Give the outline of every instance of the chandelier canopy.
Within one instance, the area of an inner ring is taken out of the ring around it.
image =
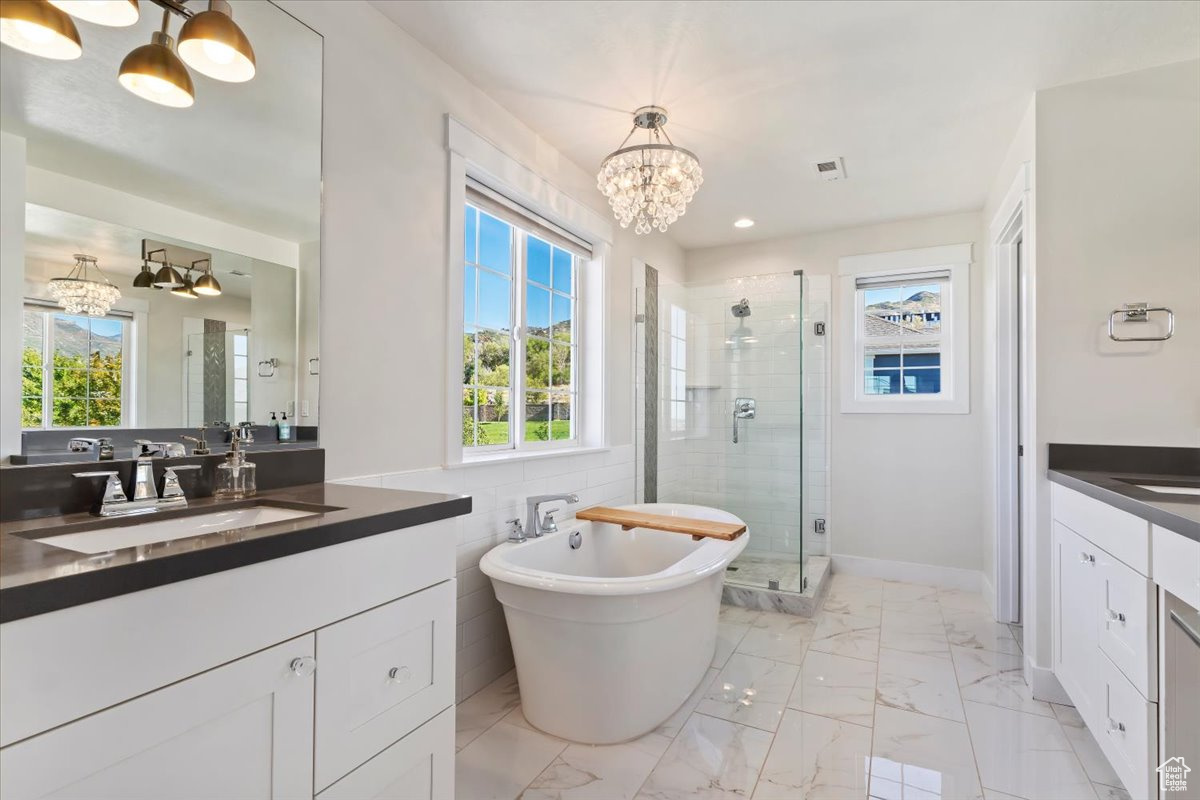
[[[75,265],[67,277],[49,280],[48,288],[51,295],[68,313],[95,316],[105,316],[110,311],[111,307],[121,296],[120,291],[110,282],[97,265],[97,259],[93,256],[82,254],[74,254]],[[93,268],[102,280],[94,280],[89,277],[89,272]]]
[[[599,189],[607,198],[622,229],[634,224],[636,233],[644,234],[656,229],[663,232],[681,216],[703,181],[702,171],[698,159],[689,151],[674,145],[664,128],[668,118],[665,109],[647,105],[634,113],[634,126],[619,148],[604,159],[597,180]],[[629,146],[625,145],[639,129],[647,130],[647,143]]]

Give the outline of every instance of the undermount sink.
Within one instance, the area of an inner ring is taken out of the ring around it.
[[[125,548],[162,543],[192,537],[292,520],[323,513],[326,509],[310,510],[264,505],[257,505],[158,520],[139,517],[127,524],[39,538],[34,541],[84,554],[93,555]]]
[[[1177,485],[1137,484],[1133,484],[1137,487],[1158,493],[1187,495],[1200,496],[1200,487]]]

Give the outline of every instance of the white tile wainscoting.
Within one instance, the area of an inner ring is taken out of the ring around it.
[[[656,730],[632,742],[607,747],[573,744],[532,729],[523,717],[514,673],[506,674],[457,708],[457,796],[474,800],[670,800],[790,800],[934,798],[988,800],[1127,800],[1128,795],[1073,708],[1034,701],[1021,676],[1020,642],[1008,625],[995,623],[979,592],[836,574],[823,608],[814,619],[722,606],[717,652],[708,673],[684,706]]]
[[[540,456],[528,459],[352,477],[331,482],[393,489],[468,494],[474,498],[472,514],[456,519],[458,596],[457,607],[457,665],[456,698],[461,702],[513,668],[513,658],[503,613],[488,578],[478,569],[481,557],[490,549],[507,538],[506,520],[525,517],[525,499],[531,495],[550,493],[577,493],[581,500],[576,506],[563,505],[559,519],[570,519],[576,509],[596,505],[620,505],[634,502],[634,447],[626,444],[600,452]]]

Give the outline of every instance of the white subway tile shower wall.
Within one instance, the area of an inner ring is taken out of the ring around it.
[[[473,496],[473,513],[455,521],[458,540],[457,551],[458,602],[457,607],[457,696],[459,703],[513,667],[513,658],[502,609],[496,599],[489,579],[478,568],[483,554],[507,537],[506,519],[520,518],[524,524],[526,496],[548,493],[578,493],[580,504],[564,507],[558,519],[570,519],[575,509],[601,504],[614,505],[634,503],[634,446],[626,445],[602,452],[573,455],[565,454],[517,462],[508,462],[357,477],[336,482],[384,488],[466,494]]]
[[[831,552],[829,543],[831,538],[829,465],[830,461],[830,417],[831,401],[830,364],[832,352],[830,314],[832,280],[830,275],[805,276],[804,296],[803,362],[804,456],[806,460],[803,491],[804,551],[807,555],[829,556]],[[825,534],[815,533],[816,519],[825,519]],[[815,335],[816,323],[824,323],[826,335]]]

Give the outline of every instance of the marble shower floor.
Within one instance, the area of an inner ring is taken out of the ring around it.
[[[804,565],[798,560],[784,560],[743,553],[731,564],[726,573],[726,584],[758,588],[771,588],[796,593],[803,593]],[[774,587],[769,586],[770,581],[779,581],[778,586]]]
[[[1009,626],[993,622],[979,594],[835,573],[822,609],[812,619],[723,605],[717,651],[708,674],[684,706],[656,730],[632,742],[610,746],[576,745],[533,729],[522,716],[515,674],[510,672],[457,707],[456,797],[460,800],[726,800],[824,800],[828,798],[1030,800],[1129,798],[1073,708],[1034,701],[1021,677],[1020,645]]]

